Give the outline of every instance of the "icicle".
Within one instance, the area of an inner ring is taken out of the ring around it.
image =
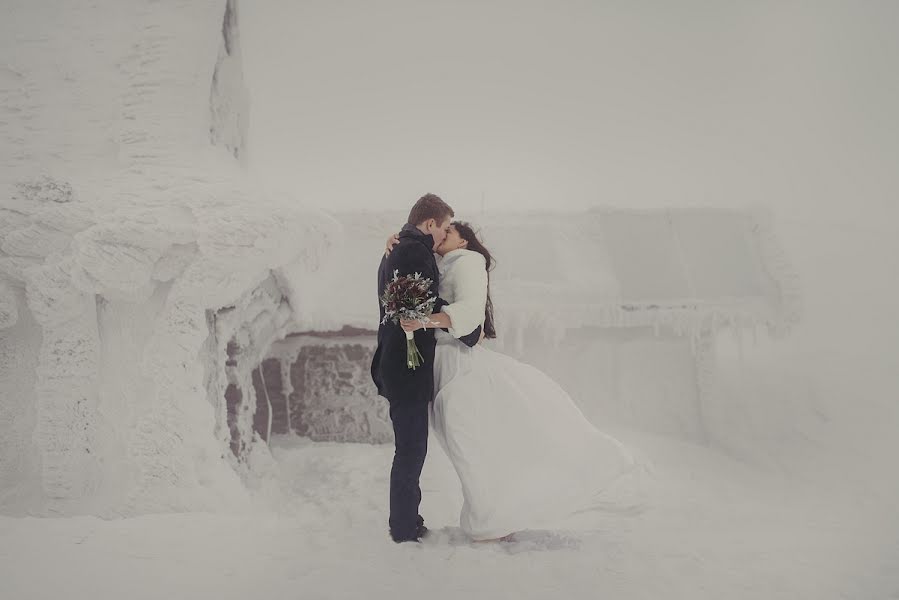
[[[296,360],[298,354],[298,350],[285,357],[280,357],[280,370],[282,381],[282,388],[284,399],[287,423],[287,433],[292,436],[294,433],[292,426],[290,403],[290,398],[294,391],[290,374],[292,365]]]
[[[780,337],[788,331],[791,324],[798,322],[802,309],[802,294],[800,278],[788,259],[774,231],[773,222],[773,216],[769,210],[757,207],[753,211],[753,224],[752,231],[755,235],[765,260],[768,271],[777,284],[780,292],[780,300],[778,312],[770,317],[767,324],[769,333],[774,337]]]
[[[271,442],[272,420],[272,406],[270,398],[267,391],[267,385],[264,378],[264,361],[259,364],[258,369],[267,405],[268,416],[267,423],[266,442],[270,444]]]

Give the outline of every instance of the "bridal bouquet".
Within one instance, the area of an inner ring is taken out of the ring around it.
[[[401,319],[420,321],[424,324],[428,322],[437,298],[430,293],[431,279],[421,277],[420,273],[400,277],[395,269],[393,278],[387,285],[380,299],[381,303],[385,310],[385,315],[381,322],[383,324],[389,321],[398,324]],[[407,341],[407,368],[415,369],[422,364],[422,357],[415,343],[413,332],[405,332]]]

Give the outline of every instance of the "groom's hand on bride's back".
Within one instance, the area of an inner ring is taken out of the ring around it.
[[[395,245],[399,243],[398,234],[392,234],[388,239],[386,243],[385,256],[389,254]]]

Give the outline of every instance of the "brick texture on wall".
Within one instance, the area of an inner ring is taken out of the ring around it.
[[[370,376],[370,366],[376,343],[375,336],[321,337],[303,335],[290,337],[274,345],[270,356],[252,374],[257,407],[253,427],[265,439],[268,433],[271,413],[271,434],[296,434],[318,441],[389,443],[393,438],[387,401],[378,396]]]

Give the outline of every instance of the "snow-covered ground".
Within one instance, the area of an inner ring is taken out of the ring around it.
[[[430,450],[423,478],[423,513],[434,531],[424,544],[394,544],[387,539],[384,508],[391,451],[389,446],[313,443],[297,438],[277,439],[274,450],[281,484],[261,495],[278,508],[242,514],[197,513],[156,515],[109,521],[90,517],[59,519],[0,519],[0,573],[4,598],[147,598],[236,599],[250,596],[316,598],[551,598],[679,599],[710,598],[749,599],[888,599],[897,584],[895,535],[861,503],[837,509],[814,491],[794,485],[719,454],[658,437],[616,431],[622,440],[640,448],[648,465],[641,476],[640,493],[624,492],[605,511],[578,515],[555,531],[522,531],[512,543],[470,544],[457,526],[461,497],[452,467],[437,445]]]

